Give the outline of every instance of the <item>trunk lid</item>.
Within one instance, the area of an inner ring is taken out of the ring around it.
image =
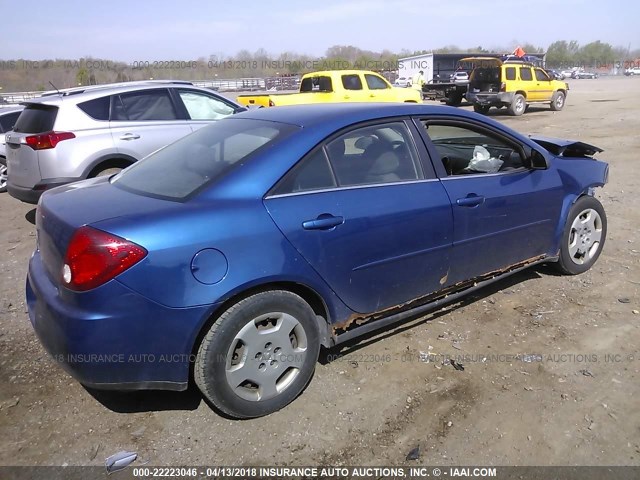
[[[64,259],[69,242],[74,232],[83,225],[91,225],[109,219],[133,215],[139,218],[152,213],[180,208],[182,204],[175,202],[137,195],[111,185],[107,177],[96,178],[59,187],[43,194],[39,203],[36,216],[37,246],[47,273],[54,284],[59,284]]]

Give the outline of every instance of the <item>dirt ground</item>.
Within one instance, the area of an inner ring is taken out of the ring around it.
[[[195,389],[187,392],[90,393],[51,361],[32,332],[24,301],[24,277],[35,239],[32,207],[0,193],[0,268],[0,465],[103,465],[106,457],[121,450],[137,451],[139,461],[157,465],[398,465],[403,464],[478,465],[640,465],[640,195],[640,78],[602,78],[595,80],[573,80],[564,112],[533,107],[519,119],[492,110],[491,117],[523,132],[578,139],[605,149],[598,157],[610,162],[610,183],[598,193],[608,215],[609,233],[602,256],[591,271],[576,277],[559,276],[545,266],[517,274],[459,303],[367,338],[339,350],[325,351],[310,385],[295,402],[278,413],[257,420],[233,421],[221,417],[203,402]],[[443,356],[458,357],[464,371],[442,362]],[[420,459],[409,462],[406,454],[419,445]],[[344,357],[328,362],[329,356],[339,353]]]

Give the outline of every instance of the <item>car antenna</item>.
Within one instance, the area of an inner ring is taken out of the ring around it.
[[[57,92],[57,93],[61,94],[61,93],[57,87],[50,81],[48,82]]]

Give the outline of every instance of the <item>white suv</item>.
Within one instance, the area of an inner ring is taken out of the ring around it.
[[[22,106],[10,106],[0,108],[0,192],[6,192],[7,188],[7,170],[6,155],[5,134],[13,129],[13,127],[23,108]]]
[[[8,177],[7,188],[12,196],[28,203],[36,203],[43,192],[57,186],[93,177],[115,173],[164,146],[214,121],[247,109],[207,89],[195,87],[190,82],[150,81],[76,88],[42,96],[24,103],[25,107],[11,132],[6,137]]]
[[[629,68],[626,70],[625,70],[624,74],[628,76],[640,75],[640,67],[632,67],[634,68]]]

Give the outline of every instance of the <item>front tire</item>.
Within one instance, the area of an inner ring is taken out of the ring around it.
[[[565,101],[565,95],[562,91],[559,91],[555,92],[552,98],[550,106],[552,111],[560,111],[564,107]]]
[[[513,116],[521,116],[525,111],[527,106],[526,101],[524,96],[520,94],[516,94],[514,97],[512,102],[508,109],[509,114]]]
[[[599,257],[605,242],[607,229],[607,218],[602,204],[592,196],[583,196],[578,199],[570,210],[561,242],[559,260],[556,267],[563,273],[573,275],[582,273],[590,269]]]
[[[196,358],[194,369],[195,381],[202,393],[211,404],[225,414],[234,418],[255,418],[275,412],[292,402],[303,390],[309,382],[314,372],[320,348],[319,334],[314,311],[301,297],[288,291],[276,290],[259,293],[244,299],[228,308],[213,324],[201,342]]]

